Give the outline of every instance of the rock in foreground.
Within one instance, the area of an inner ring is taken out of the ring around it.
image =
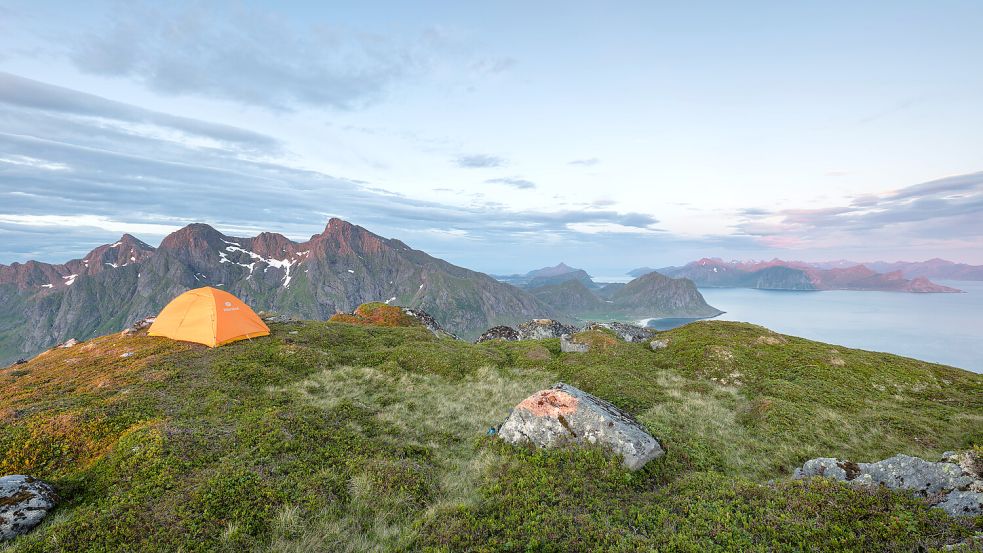
[[[565,334],[572,334],[578,331],[576,327],[564,324],[552,319],[534,319],[529,321],[519,324],[517,329],[520,340],[533,340],[554,338],[558,338]]]
[[[55,505],[58,499],[52,487],[46,483],[26,475],[11,475],[0,478],[0,539],[7,540],[26,533],[40,523],[47,514]]]
[[[941,462],[932,462],[916,457],[901,454],[873,463],[857,463],[831,458],[817,458],[808,461],[793,474],[795,478],[819,476],[839,480],[855,486],[873,486],[882,485],[888,488],[906,490],[920,497],[926,498],[952,516],[969,516],[983,514],[983,475],[979,470],[979,456],[970,450],[961,454],[947,454]]]
[[[638,470],[649,461],[666,453],[660,443],[629,415],[607,402],[570,385],[559,383],[550,388],[537,392],[517,405],[499,431],[500,438],[510,443],[521,443],[530,442],[539,447],[555,447],[572,442],[582,444],[598,444],[622,456],[626,467],[632,470]]]

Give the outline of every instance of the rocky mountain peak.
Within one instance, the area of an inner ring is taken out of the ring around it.
[[[386,247],[385,239],[361,227],[337,218],[331,218],[328,223],[323,233],[313,238],[311,242],[317,242],[328,251],[333,251],[340,255],[373,254],[383,251]]]
[[[265,257],[278,258],[293,252],[297,244],[281,234],[270,232],[263,232],[250,240],[250,250]]]
[[[160,249],[165,250],[179,251],[194,250],[215,246],[227,237],[209,225],[202,223],[192,223],[166,236],[160,245]]]
[[[129,234],[124,234],[116,242],[99,246],[88,253],[80,260],[67,263],[66,267],[71,274],[94,274],[110,268],[116,268],[143,261],[155,251],[153,247],[136,238]]]

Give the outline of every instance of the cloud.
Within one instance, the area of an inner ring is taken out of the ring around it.
[[[506,162],[503,158],[491,155],[484,154],[462,155],[453,161],[458,167],[465,168],[492,168],[505,166]]]
[[[754,208],[742,210],[737,228],[742,233],[760,239],[762,243],[777,247],[787,246],[833,248],[891,247],[900,248],[935,240],[935,248],[958,250],[965,241],[983,239],[983,172],[944,178],[878,194],[857,196],[845,205],[819,208],[771,210]]]
[[[398,82],[426,73],[439,48],[445,47],[439,32],[431,29],[409,38],[355,31],[320,23],[296,24],[269,11],[234,3],[199,3],[170,10],[162,4],[128,4],[93,29],[86,32],[69,48],[69,56],[79,70],[96,75],[132,78],[160,93],[172,95],[199,95],[286,111],[297,106],[327,107],[346,110],[356,109],[378,101]]]
[[[597,157],[591,157],[593,158],[577,159],[568,162],[569,165],[584,166],[592,166],[596,165],[601,162]]]
[[[58,101],[0,101],[0,117],[5,123],[0,142],[0,263],[34,258],[58,262],[82,255],[97,244],[111,242],[127,231],[152,244],[173,229],[192,222],[206,222],[234,235],[252,235],[264,230],[280,232],[299,240],[321,231],[328,216],[339,216],[383,235],[402,238],[423,249],[444,252],[462,264],[514,263],[525,255],[532,264],[543,244],[601,242],[635,227],[642,234],[658,221],[650,215],[601,206],[553,211],[516,210],[479,198],[465,206],[418,200],[378,188],[371,183],[294,168],[266,158],[245,157],[237,146],[220,147],[139,130],[148,121],[212,135],[240,144],[262,143],[262,136],[231,133],[194,120],[176,119],[123,104],[105,104],[101,98],[58,88]],[[320,214],[311,206],[331,206]],[[603,251],[624,251],[621,245]],[[512,186],[523,186],[522,182],[504,182]]]
[[[85,228],[96,229],[116,233],[141,233],[159,236],[173,232],[179,229],[181,225],[132,222],[114,220],[104,216],[86,215],[34,215],[0,214],[0,225],[6,224],[26,227],[41,228],[53,227],[58,228]]]
[[[511,57],[500,57],[496,58],[480,59],[471,64],[471,68],[478,73],[495,74],[503,73],[511,69],[518,63],[516,59]]]
[[[135,125],[148,125],[174,130],[189,136],[202,137],[239,149],[275,155],[281,147],[280,142],[269,136],[231,126],[171,115],[150,110],[18,76],[0,71],[0,104],[37,111],[48,116],[58,116],[58,124],[64,123],[64,116],[75,116],[87,118],[98,118]]]
[[[515,177],[509,178],[501,178],[489,179],[484,182],[494,184],[504,184],[519,189],[531,189],[536,187],[535,183],[528,180]]]

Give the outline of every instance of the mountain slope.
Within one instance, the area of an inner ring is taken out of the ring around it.
[[[680,317],[686,318],[711,317],[721,314],[721,311],[708,305],[692,281],[680,278],[671,278],[659,273],[649,273],[633,280],[614,291],[611,296],[612,306],[627,314],[645,317],[665,318]]]
[[[0,363],[30,354],[69,338],[82,338],[121,329],[134,320],[157,313],[169,300],[186,289],[207,285],[220,287],[240,297],[257,310],[270,310],[307,319],[325,319],[340,311],[349,311],[368,301],[388,301],[430,312],[446,329],[464,337],[473,337],[491,326],[515,323],[537,317],[559,318],[556,312],[527,293],[481,273],[458,267],[414,249],[397,240],[384,238],[339,219],[331,219],[323,232],[300,244],[272,232],[249,238],[229,237],[205,224],[192,224],[167,236],[156,250],[128,235],[116,243],[98,248],[82,259],[59,265],[32,262],[0,267]]]
[[[556,284],[552,284],[528,289],[531,294],[544,303],[559,312],[569,314],[584,314],[602,311],[606,306],[605,302],[589,289],[579,280],[575,279]]]
[[[965,280],[976,281],[983,280],[983,265],[973,265],[958,263],[936,258],[921,262],[873,262],[864,264],[878,272],[886,273],[900,271],[905,278],[913,279],[918,278],[952,280]]]
[[[714,321],[691,324],[659,335],[669,346],[658,351],[616,340],[588,354],[561,354],[558,340],[474,343],[437,338],[423,327],[384,328],[325,322],[273,323],[271,336],[214,349],[157,338],[114,334],[67,349],[52,350],[27,363],[0,370],[0,472],[31,474],[54,483],[64,501],[41,526],[6,546],[9,552],[110,551],[331,551],[606,550],[629,551],[781,551],[796,547],[825,551],[918,551],[944,547],[983,529],[983,519],[950,519],[918,499],[884,489],[860,490],[825,480],[791,481],[787,475],[805,460],[823,455],[869,462],[901,452],[926,458],[983,443],[983,376],[949,367],[780,335],[754,325]],[[560,379],[625,409],[666,445],[667,454],[637,472],[627,472],[618,460],[595,448],[539,450],[510,446],[484,434],[503,421],[513,405]]]

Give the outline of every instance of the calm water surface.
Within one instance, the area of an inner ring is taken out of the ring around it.
[[[983,372],[983,282],[957,281],[937,281],[968,292],[963,294],[928,294],[838,291],[804,292],[704,288],[700,290],[709,304],[727,312],[718,318],[724,320],[751,322],[785,334],[867,350],[887,352],[958,367],[977,372]],[[666,327],[665,323],[653,320],[649,325]]]

